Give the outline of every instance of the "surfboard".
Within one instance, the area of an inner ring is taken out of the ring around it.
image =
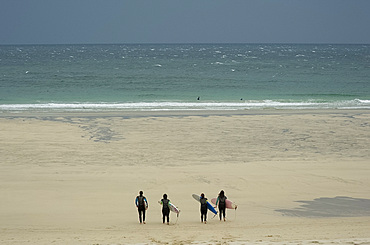
[[[169,205],[170,211],[175,212],[173,213],[179,214],[180,212],[180,210],[175,205],[170,202]],[[161,201],[159,201],[158,202],[161,206]]]
[[[176,213],[177,214],[181,213],[180,212],[180,211],[174,204],[170,203],[170,209],[171,211]]]
[[[233,202],[227,199],[226,200],[226,208],[231,209],[237,209],[237,205]],[[216,205],[217,199],[218,198],[213,198],[212,197],[211,202]]]
[[[217,211],[215,209],[211,204],[211,203],[207,201],[207,207],[210,211],[216,215],[217,215]],[[196,201],[200,202],[200,196],[195,194],[192,194],[192,196]]]

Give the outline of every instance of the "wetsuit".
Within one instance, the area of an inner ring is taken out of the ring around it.
[[[208,212],[207,205],[207,198],[202,198],[200,199],[201,207],[200,205],[201,217],[201,222],[203,222],[203,219],[205,223],[207,220],[207,210]]]
[[[225,196],[222,197],[218,196],[216,203],[216,207],[218,204],[219,210],[219,215],[221,221],[222,218],[222,214],[225,220],[226,217],[225,213],[226,207],[226,201],[227,197]]]
[[[137,205],[139,215],[139,219],[140,223],[144,222],[145,224],[145,215],[146,209],[148,206],[148,204],[146,198],[143,196],[137,196],[135,201],[136,207]]]
[[[162,206],[163,222],[164,223],[165,223],[165,219],[167,216],[167,223],[169,223],[169,218],[170,210],[169,206],[170,204],[170,200],[168,199],[162,199],[161,202]]]

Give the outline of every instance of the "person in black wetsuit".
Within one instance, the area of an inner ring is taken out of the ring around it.
[[[138,208],[139,218],[140,224],[144,223],[145,225],[145,213],[148,208],[148,204],[147,200],[145,196],[143,196],[143,191],[140,191],[139,194],[140,195],[136,197],[135,203],[137,208]]]
[[[216,204],[216,208],[218,205],[219,211],[220,222],[222,219],[222,214],[223,216],[224,221],[226,221],[226,201],[227,197],[225,195],[223,190],[221,190],[217,199]]]
[[[204,220],[205,225],[207,222],[207,210],[208,212],[207,206],[208,200],[205,196],[203,192],[200,197],[200,202],[201,206],[200,204],[201,220],[202,224]]]
[[[162,210],[163,220],[163,224],[165,224],[165,220],[167,216],[167,225],[169,225],[169,221],[170,207],[170,201],[171,200],[167,199],[167,194],[164,194],[163,197],[162,201],[161,199]]]

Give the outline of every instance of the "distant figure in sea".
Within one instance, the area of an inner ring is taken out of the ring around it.
[[[162,206],[163,223],[164,224],[165,224],[165,220],[167,217],[167,225],[169,225],[169,221],[170,207],[170,201],[171,200],[167,199],[167,194],[163,194],[163,200],[162,198],[160,203]]]
[[[226,221],[226,201],[227,197],[225,195],[223,190],[221,190],[218,196],[216,203],[216,208],[218,205],[219,211],[220,222],[222,219],[222,214],[223,216],[224,221]]]
[[[204,220],[205,225],[207,222],[207,211],[208,211],[207,207],[208,199],[206,198],[204,193],[202,193],[200,197],[200,208],[201,216],[201,220],[202,224]]]
[[[136,197],[135,203],[137,208],[138,208],[139,218],[140,224],[144,223],[145,225],[145,215],[146,211],[148,208],[148,204],[147,200],[145,196],[143,196],[143,191],[140,191],[139,194],[140,195]]]
[[[200,100],[200,96],[199,97],[198,95],[197,100]]]

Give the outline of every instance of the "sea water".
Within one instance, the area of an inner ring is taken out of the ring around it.
[[[118,44],[116,45],[32,45],[0,46],[0,112],[14,112],[27,110],[56,111],[149,110],[227,110],[272,109],[370,109],[370,45],[242,44]]]

